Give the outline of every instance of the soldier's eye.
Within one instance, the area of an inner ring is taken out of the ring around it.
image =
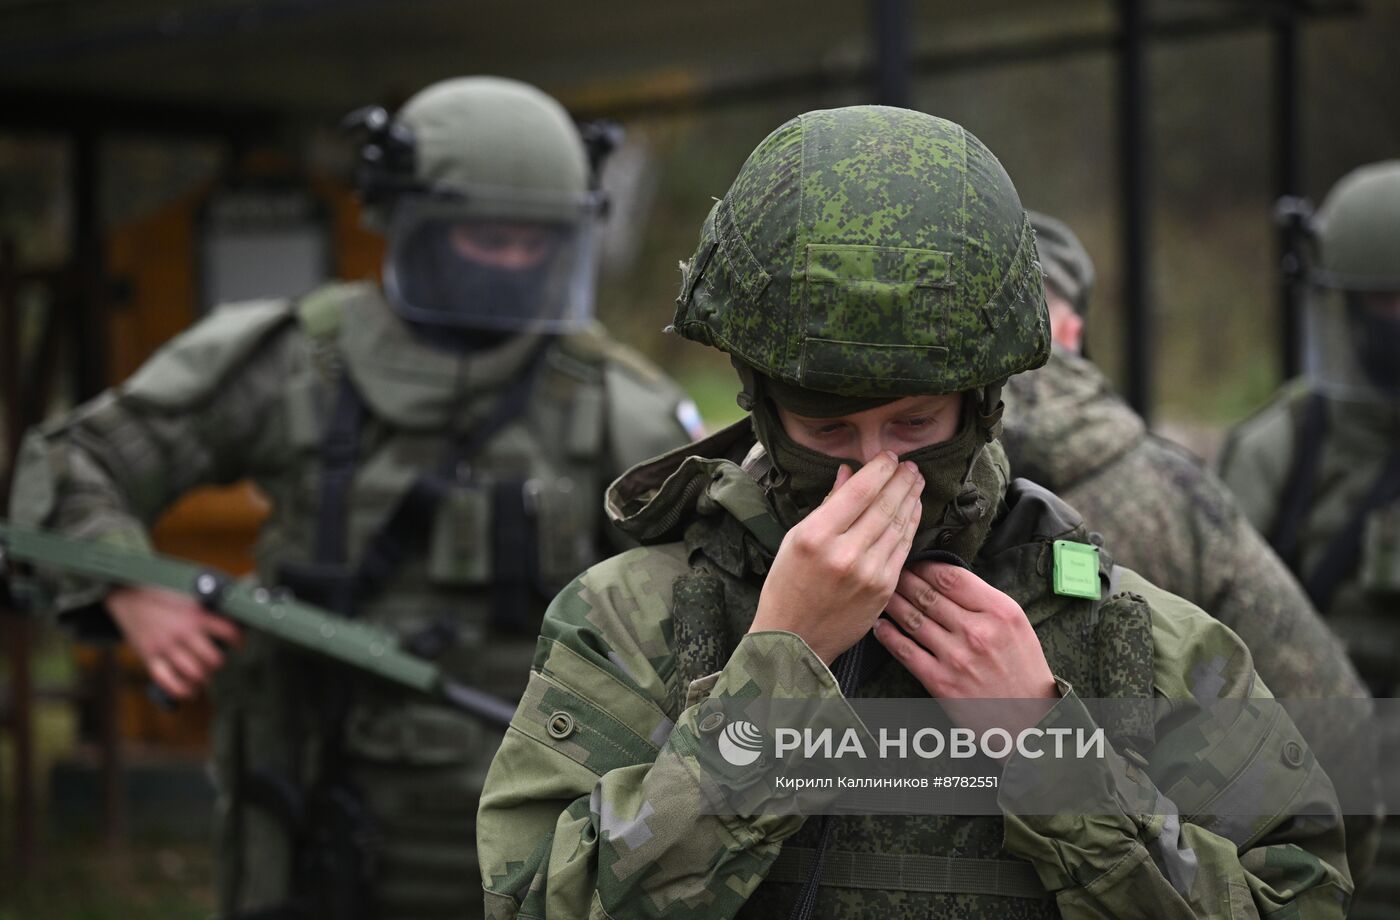
[[[922,428],[932,423],[933,419],[926,417],[915,417],[901,420],[901,424],[909,428],[916,429]]]

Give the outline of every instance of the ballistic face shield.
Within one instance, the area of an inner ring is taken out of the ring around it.
[[[592,319],[602,198],[591,192],[578,195],[525,195],[503,189],[476,193],[403,196],[395,203],[390,218],[384,285],[393,307],[406,321],[420,325],[514,333],[562,333],[576,330]]]

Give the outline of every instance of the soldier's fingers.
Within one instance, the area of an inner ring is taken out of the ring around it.
[[[899,573],[909,557],[923,511],[922,501],[916,500],[913,513],[896,548],[887,561],[887,565],[893,567],[894,571],[886,571],[886,577],[891,580],[897,579]]]
[[[845,533],[878,496],[885,485],[900,467],[897,457],[892,451],[884,451],[854,474],[831,493],[830,499],[808,519],[818,518],[835,533]]]
[[[893,594],[886,606],[886,612],[903,630],[907,634],[937,656],[941,647],[945,649],[951,635],[941,624],[925,615],[920,609],[898,594]]]
[[[175,670],[164,658],[157,658],[151,662],[148,669],[151,679],[166,693],[176,699],[188,699],[193,696],[193,689]]]
[[[224,657],[215,642],[202,633],[197,633],[187,638],[183,646],[186,651],[204,666],[206,674],[218,669],[223,665]]]
[[[201,613],[204,632],[229,646],[237,647],[241,646],[243,639],[242,632],[234,622],[222,617],[206,613]]]
[[[950,600],[953,604],[966,610],[987,612],[997,608],[1005,596],[971,571],[955,565],[939,562],[922,562],[910,566],[911,573],[930,586],[938,594]]]
[[[895,475],[888,480],[865,510],[845,533],[859,545],[872,547],[886,534],[893,530],[896,536],[901,533],[909,517],[904,512],[906,500],[912,493],[916,499],[922,488],[922,478],[915,464],[906,461],[900,465]]]
[[[937,588],[917,574],[918,566],[906,568],[900,573],[895,593],[921,612],[922,615],[936,622],[948,631],[957,631],[962,613],[951,600],[942,596]]]
[[[932,694],[931,687],[938,685],[940,666],[935,656],[918,643],[903,634],[893,625],[883,619],[877,619],[873,630],[877,639],[891,654],[907,670]]]
[[[913,488],[906,494],[895,517],[891,523],[871,546],[869,552],[877,558],[886,560],[885,574],[892,578],[903,566],[908,553],[907,543],[911,543],[921,513],[920,492],[919,488]]]
[[[207,678],[207,668],[198,658],[183,647],[173,647],[163,657],[180,677],[188,684],[195,688],[203,685]]]

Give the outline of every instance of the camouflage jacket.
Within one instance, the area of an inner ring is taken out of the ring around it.
[[[1325,424],[1311,495],[1299,523],[1296,552],[1290,563],[1305,582],[1349,523],[1400,442],[1400,405],[1382,403],[1346,402],[1324,398]],[[1400,662],[1400,617],[1396,614],[1400,591],[1400,501],[1392,501],[1369,512],[1361,523],[1360,547],[1322,613],[1341,636],[1362,673],[1379,695],[1393,695]],[[1272,402],[1232,431],[1221,454],[1221,476],[1237,496],[1249,519],[1263,533],[1272,534],[1285,504],[1307,404],[1315,391],[1302,379],[1285,387]]]
[[[676,542],[640,547],[589,569],[557,597],[546,616],[527,692],[488,776],[478,820],[478,844],[488,917],[733,917],[759,894],[785,843],[803,829],[804,818],[790,815],[704,815],[698,766],[699,712],[709,700],[758,695],[841,699],[834,675],[797,635],[776,631],[745,634],[722,669],[682,687],[678,675],[674,585],[693,570],[686,543]],[[1155,815],[929,818],[949,822],[949,838],[1003,841],[1006,854],[1029,863],[1052,900],[1048,912],[1069,916],[1251,916],[1287,910],[1296,916],[1341,917],[1351,888],[1338,820],[1294,822],[1289,810],[1312,795],[1332,799],[1331,785],[1315,764],[1300,774],[1281,767],[1278,744],[1300,745],[1285,718],[1232,754],[1216,748],[1205,758],[1191,740],[1157,745],[1161,756],[1122,801],[1145,797],[1165,804]],[[740,558],[775,554],[783,535],[756,480],[736,462],[752,443],[733,427],[698,445],[635,469],[609,491],[609,511],[655,534],[704,517],[729,518],[747,534]],[[1184,602],[1125,572],[1122,581],[1150,607],[1153,693],[1172,700],[1191,700],[1203,673],[1223,696],[1269,698],[1253,671],[1248,652],[1232,633]],[[1171,796],[1231,795],[1234,779],[1248,774],[1270,790],[1270,815],[1230,833],[1208,817],[1172,817]],[[895,884],[894,891],[855,887],[819,897],[815,917],[920,917]],[[965,917],[1008,916],[1006,906],[974,895],[946,894],[935,912]],[[1072,689],[1055,712],[1073,711],[1077,705]],[[997,524],[987,545],[1007,538]],[[1171,726],[1158,725],[1159,739],[1170,740]],[[756,573],[766,565],[759,557],[746,563]]]
[[[1369,694],[1340,645],[1282,561],[1258,534],[1227,487],[1182,448],[1147,431],[1142,419],[1116,395],[1100,370],[1089,361],[1056,349],[1046,367],[1011,378],[1005,390],[1004,442],[1014,473],[1044,485],[1076,507],[1092,530],[1102,533],[1116,561],[1138,572],[1154,584],[1205,609],[1239,635],[1250,649],[1257,671],[1274,693],[1284,698],[1369,701]],[[1359,763],[1374,761],[1370,703],[1303,710],[1298,726],[1327,767],[1333,757]],[[1353,874],[1362,875],[1374,855],[1378,820],[1355,814],[1348,817],[1348,851]]]

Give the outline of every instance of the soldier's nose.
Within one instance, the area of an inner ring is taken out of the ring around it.
[[[885,450],[895,450],[897,455],[898,450],[886,444],[877,432],[861,433],[860,446],[861,461],[863,465],[868,465]]]

